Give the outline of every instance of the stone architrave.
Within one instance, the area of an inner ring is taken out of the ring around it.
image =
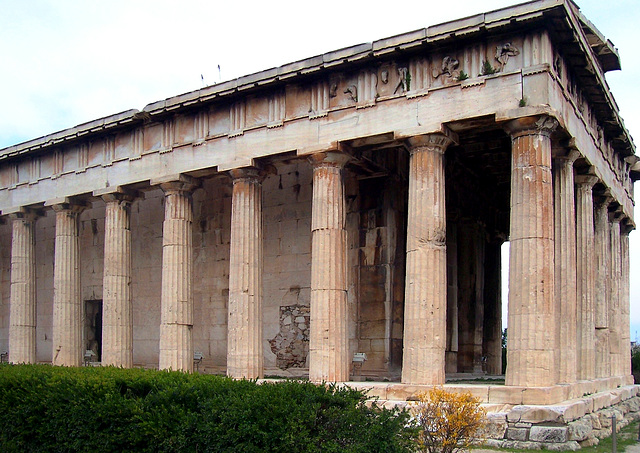
[[[593,187],[598,180],[597,176],[587,175],[577,175],[575,179],[576,185],[576,243],[577,319],[577,348],[578,380],[589,380],[595,378],[595,281],[596,277],[594,263],[595,257],[594,224]]]
[[[12,222],[11,271],[10,312],[9,342],[10,362],[15,363],[36,363],[36,274],[35,251],[35,223],[38,216],[36,211],[24,208],[19,211],[10,215]]]
[[[557,315],[554,300],[554,224],[551,164],[551,135],[559,123],[550,116],[542,115],[515,119],[506,124],[512,139],[509,293],[506,385],[534,387],[555,385],[557,380],[556,357],[556,329]]]
[[[313,166],[313,184],[311,229],[312,239],[309,360],[309,377],[312,382],[343,382],[349,380],[350,366],[348,335],[347,280],[347,251],[346,212],[342,169],[350,157],[340,152],[323,152],[311,155],[310,160]]]
[[[609,343],[610,331],[609,311],[610,295],[610,281],[609,277],[611,261],[610,236],[610,230],[608,218],[608,207],[613,199],[606,195],[597,197],[596,207],[594,215],[596,255],[595,282],[595,321],[596,351],[595,366],[596,378],[605,378],[611,376],[610,348]]]
[[[406,271],[402,381],[406,384],[445,384],[445,361],[447,294],[446,220],[444,154],[452,139],[444,133],[434,133],[410,138],[409,191],[407,228]]]
[[[115,192],[102,195],[105,205],[105,229],[104,252],[103,293],[102,364],[128,368],[133,367],[133,312],[131,290],[131,278],[132,266],[130,216],[131,204],[135,197],[132,193]]]
[[[262,313],[263,291],[262,285],[263,257],[262,182],[263,176],[258,168],[243,168],[230,171],[233,181],[231,227],[228,321],[227,352],[227,375],[234,378],[243,378],[254,379],[263,377]]]
[[[617,211],[610,214],[610,242],[611,264],[609,278],[611,286],[610,291],[609,316],[609,343],[611,370],[611,376],[618,376],[622,375],[622,366],[621,359],[623,346],[621,343],[622,318],[621,320],[621,296],[620,292],[621,286],[621,234],[620,226],[621,218]]]
[[[576,285],[576,225],[573,163],[580,155],[577,150],[560,147],[553,149],[553,167],[554,219],[555,233],[554,238],[555,276],[555,298],[557,318],[556,330],[557,334],[557,351],[558,383],[566,384],[575,382],[577,378],[577,334],[576,330],[577,312]]]
[[[85,205],[73,203],[67,200],[64,202],[51,204],[56,214],[54,268],[53,328],[53,345],[52,349],[53,365],[72,366],[81,366],[83,357],[83,326],[84,308],[82,302],[80,280],[80,265],[78,219],[80,212],[85,209]]]
[[[159,350],[159,368],[193,372],[193,343],[192,339],[193,321],[193,272],[192,227],[193,219],[192,192],[198,185],[196,179],[181,175],[174,180],[160,183],[165,196],[165,213],[163,225],[163,246],[161,300],[161,317]]]

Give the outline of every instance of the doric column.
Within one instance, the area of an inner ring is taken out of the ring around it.
[[[554,220],[555,230],[554,243],[555,269],[554,273],[555,285],[555,298],[557,318],[556,330],[558,379],[558,383],[572,383],[576,381],[577,375],[577,364],[576,360],[577,348],[576,327],[577,313],[576,290],[576,226],[573,164],[580,154],[575,150],[562,147],[553,149],[553,166]]]
[[[230,173],[233,179],[231,226],[228,320],[227,373],[229,377],[254,379],[263,377],[262,312],[263,289],[262,284],[263,259],[262,204],[262,176],[257,168],[234,169]]]
[[[159,368],[193,372],[193,345],[192,340],[193,318],[193,285],[192,271],[193,265],[192,232],[193,213],[191,193],[197,186],[197,182],[192,178],[182,175],[175,180],[159,184],[165,195],[165,214],[163,226],[163,247],[161,301],[160,349]]]
[[[24,208],[11,214],[12,224],[10,309],[9,344],[10,362],[15,363],[36,363],[36,274],[35,251],[35,223],[38,215],[36,211]]]
[[[313,154],[310,158],[313,168],[312,225],[311,290],[310,319],[309,366],[310,380],[314,382],[326,381],[336,382],[349,380],[350,364],[348,336],[347,286],[346,213],[342,169],[349,159],[347,155],[335,152]]]
[[[622,367],[621,358],[622,354],[621,333],[621,299],[620,295],[621,283],[620,279],[621,271],[621,255],[620,226],[621,218],[618,211],[610,213],[610,243],[611,265],[609,276],[611,285],[610,290],[609,317],[609,341],[611,372],[611,376],[620,376],[622,373]]]
[[[409,188],[407,232],[405,299],[402,382],[409,384],[445,384],[445,356],[447,300],[446,255],[446,222],[444,156],[445,150],[453,140],[441,132],[409,138],[410,149]]]
[[[506,125],[512,140],[510,240],[509,296],[508,305],[508,354],[506,376],[506,385],[535,387],[554,385],[557,380],[555,353],[556,349],[556,308],[554,302],[554,228],[551,162],[551,135],[558,123],[554,118],[542,115],[513,120]]]
[[[131,245],[130,212],[131,204],[134,198],[133,193],[113,192],[102,195],[105,205],[105,229],[104,252],[103,293],[102,364],[128,368],[133,367],[133,320],[131,290]]]
[[[596,277],[594,264],[595,256],[594,227],[594,213],[592,189],[598,178],[590,175],[577,175],[576,180],[576,243],[577,259],[576,263],[577,299],[577,335],[578,347],[577,351],[578,379],[583,380],[595,379],[595,277]]]
[[[446,333],[446,362],[445,369],[446,373],[456,373],[458,369],[457,359],[459,339],[458,324],[458,276],[457,245],[458,240],[457,233],[457,226],[455,222],[451,222],[449,217],[447,227],[447,313],[446,320],[447,324]]]
[[[64,202],[51,205],[56,213],[54,268],[53,332],[53,365],[72,366],[81,366],[83,357],[83,327],[84,309],[81,296],[79,243],[78,236],[78,216],[85,206],[78,204],[74,204],[68,200]]]
[[[485,251],[485,260],[484,264],[485,270],[484,320],[483,339],[483,356],[486,357],[486,373],[490,375],[498,375],[502,374],[502,289],[501,248],[504,241],[501,237],[494,237],[486,243]]]
[[[596,352],[595,365],[597,378],[610,377],[611,371],[609,337],[609,318],[610,282],[609,277],[611,260],[610,239],[610,231],[608,219],[608,207],[612,198],[606,195],[597,197],[594,222],[595,228],[596,259],[595,270],[595,320]]]
[[[621,253],[620,298],[621,332],[621,359],[620,375],[629,377],[632,373],[631,367],[630,344],[630,270],[629,243],[629,233],[634,229],[632,225],[622,221],[621,226]]]

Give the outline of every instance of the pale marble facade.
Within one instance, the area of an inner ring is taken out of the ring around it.
[[[0,228],[0,349],[9,350],[10,361],[79,366],[89,348],[101,364],[194,370],[194,352],[204,355],[201,370],[249,378],[308,375],[314,381],[350,381],[354,353],[367,353],[361,374],[372,379],[398,381],[407,394],[423,385],[444,384],[447,374],[501,374],[501,244],[510,240],[507,385],[485,396],[491,402],[551,402],[631,382],[628,352],[629,233],[633,228],[633,181],[639,174],[635,149],[604,79],[604,72],[620,68],[618,54],[569,1],[540,0],[330,53],[181,95],[0,150],[0,210],[6,221]]]

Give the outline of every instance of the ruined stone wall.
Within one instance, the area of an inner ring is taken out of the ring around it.
[[[308,369],[309,314],[311,275],[311,219],[312,173],[311,165],[303,160],[290,163],[277,165],[277,174],[268,176],[263,183],[264,261],[263,281],[264,285],[263,317],[264,352],[265,374],[286,375],[290,373],[297,374]]]

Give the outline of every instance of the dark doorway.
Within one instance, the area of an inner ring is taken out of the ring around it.
[[[87,300],[85,303],[85,347],[86,351],[92,351],[93,353],[92,361],[101,362],[102,338],[102,300]]]

